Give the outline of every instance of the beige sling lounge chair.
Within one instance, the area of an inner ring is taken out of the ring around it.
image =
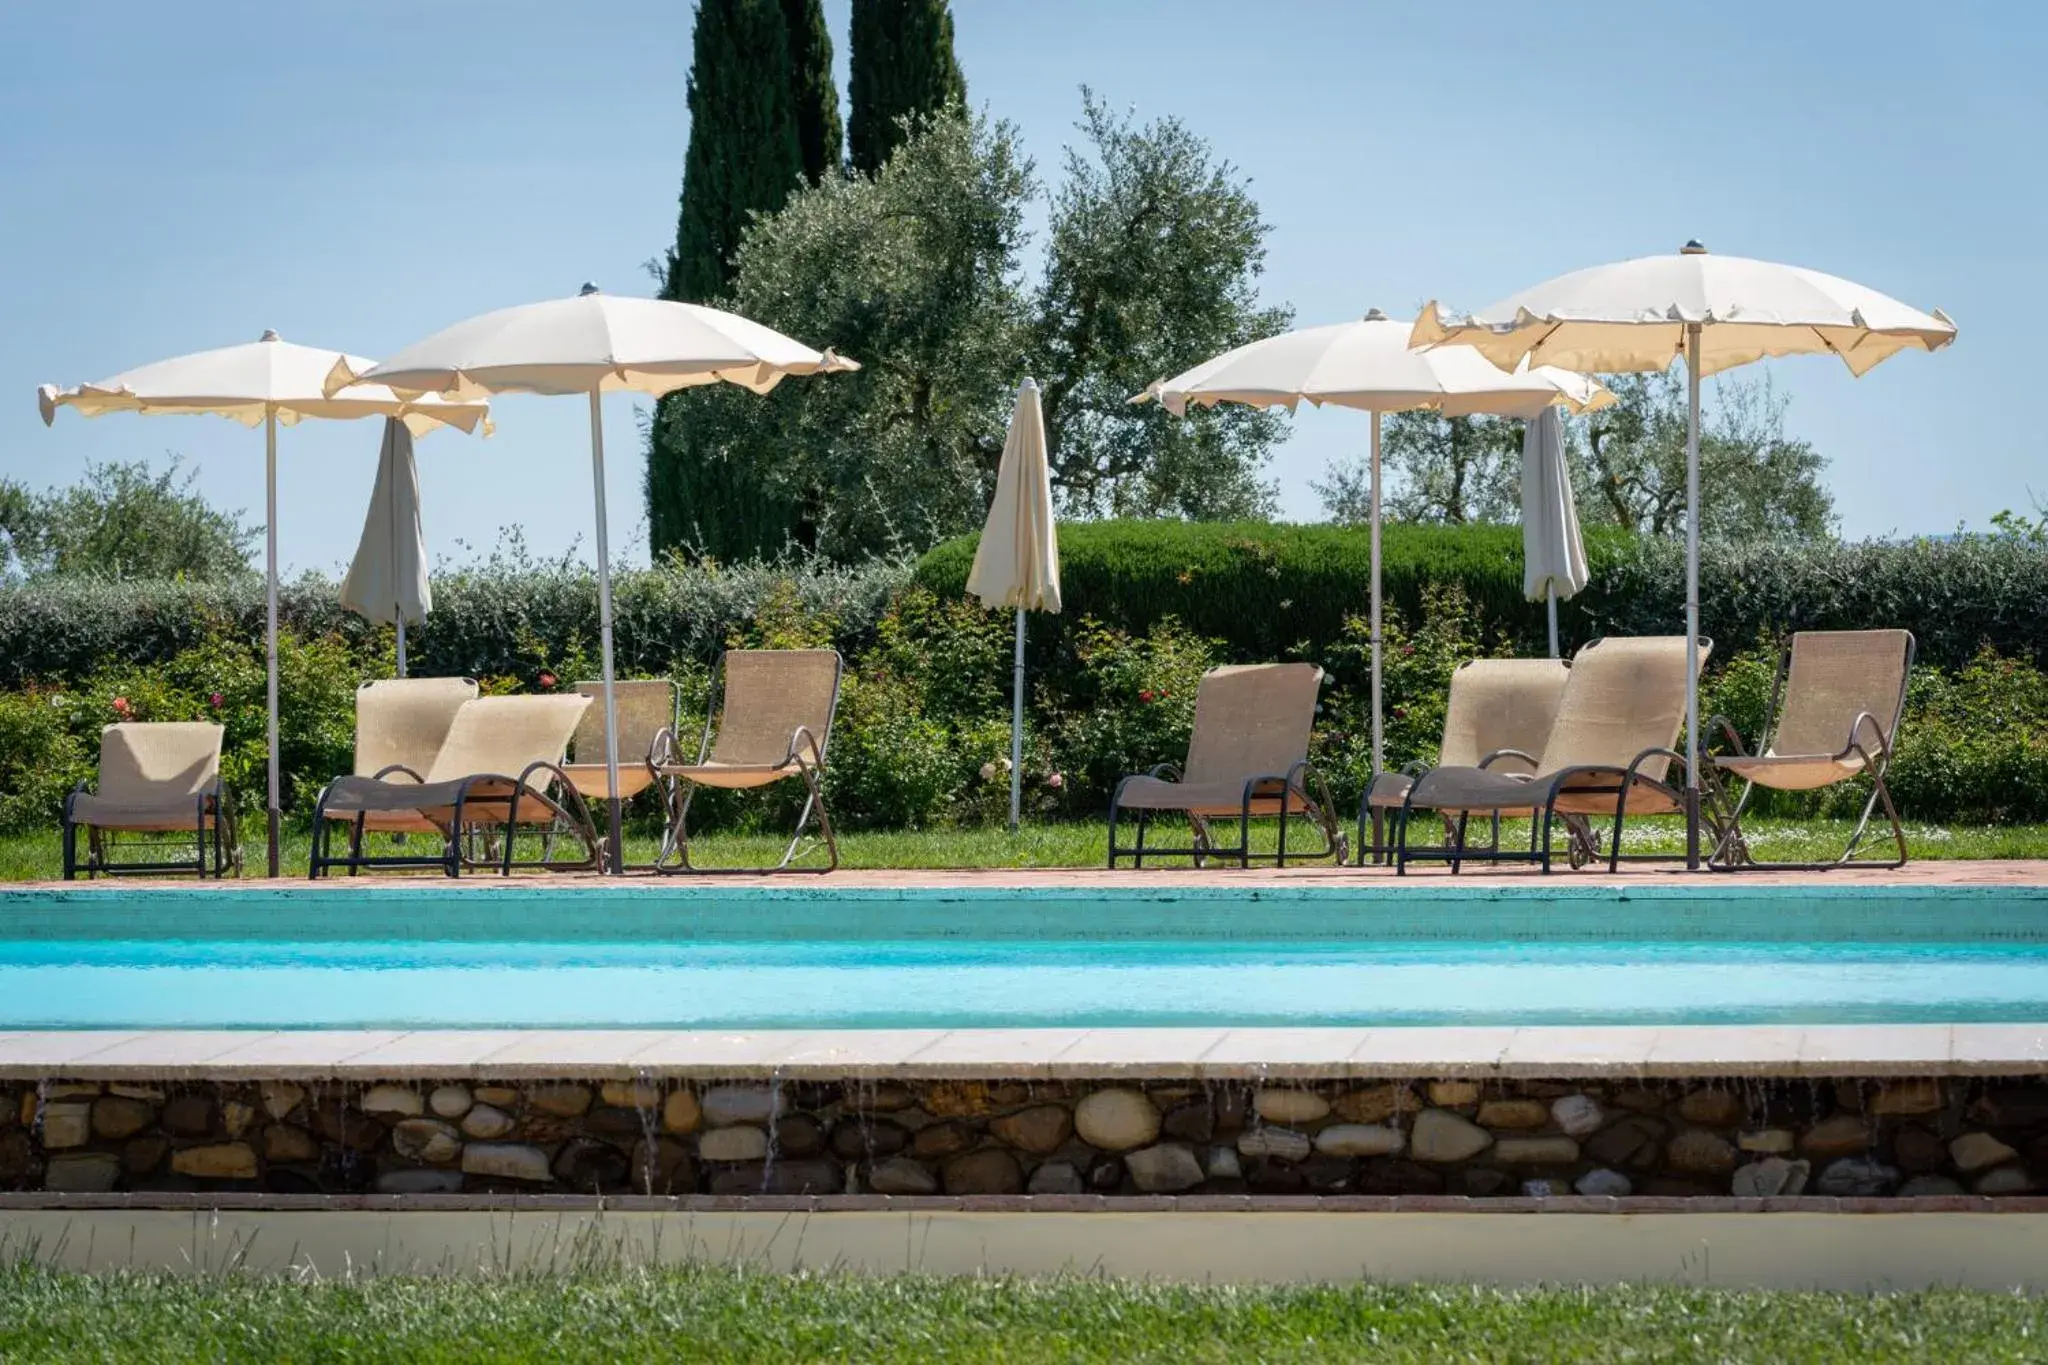
[[[656,781],[646,762],[660,734],[677,726],[677,692],[671,680],[615,680],[614,695],[618,723],[619,799],[629,801]],[[576,682],[574,691],[593,700],[575,734],[572,747],[573,761],[564,766],[565,773],[587,801],[609,799],[602,681]]]
[[[89,878],[98,874],[162,874],[189,870],[199,877],[221,877],[240,864],[231,807],[219,774],[224,727],[211,723],[126,722],[104,728],[96,784],[81,783],[66,799],[62,825],[64,878],[72,881],[83,870]],[[111,833],[163,836],[148,843],[183,848],[183,838],[193,838],[191,861],[113,862]],[[86,859],[79,861],[78,836],[82,829],[87,835]]]
[[[454,878],[466,867],[492,867],[507,874],[516,865],[567,870],[597,867],[599,843],[584,803],[561,770],[561,756],[589,700],[581,696],[508,696],[480,698],[461,703],[431,764],[423,775],[388,768],[382,777],[338,777],[322,791],[316,805],[310,875],[316,879],[332,868],[439,868]],[[415,817],[419,824],[405,826],[439,834],[441,847],[433,854],[365,855],[361,840],[372,816]],[[540,860],[515,865],[514,844],[521,827],[544,835]],[[581,858],[556,858],[553,844],[565,836],[582,844]],[[349,833],[347,853],[336,856],[331,847],[337,826]]]
[[[1204,674],[1197,693],[1193,731],[1184,768],[1164,762],[1144,774],[1124,777],[1115,790],[1109,813],[1109,866],[1114,870],[1120,857],[1130,856],[1133,867],[1142,867],[1144,857],[1192,857],[1199,867],[1212,858],[1232,859],[1245,868],[1257,857],[1285,867],[1288,858],[1344,857],[1343,840],[1325,782],[1306,757],[1323,673],[1311,663],[1222,666]],[[1153,813],[1176,810],[1189,816],[1193,838],[1188,848],[1147,848],[1146,839]],[[1295,815],[1310,820],[1323,833],[1323,848],[1307,854],[1288,853],[1288,820]],[[1253,855],[1249,837],[1251,820],[1271,817],[1280,820],[1276,853]],[[1216,846],[1210,827],[1215,820],[1235,820],[1240,838],[1235,848]],[[1126,813],[1136,813],[1136,841],[1128,847],[1118,845],[1119,824]]]
[[[1450,679],[1443,735],[1437,766],[1477,768],[1532,776],[1556,715],[1568,677],[1568,665],[1560,659],[1473,659],[1459,665]],[[1388,813],[1399,811],[1415,778],[1428,769],[1418,763],[1402,771],[1376,773],[1361,800],[1358,833],[1361,858],[1379,864],[1391,851],[1384,839]]]
[[[663,872],[832,871],[840,858],[821,787],[842,671],[842,660],[834,649],[808,650],[728,650],[714,669],[705,727],[694,762],[684,762],[675,731],[661,730],[646,763],[650,776],[662,786],[667,815],[664,839],[654,867]],[[807,795],[790,842],[779,861],[770,868],[706,869],[691,863],[687,819],[692,797],[701,786],[744,791],[791,778],[803,782]],[[792,865],[804,850],[804,834],[815,812],[828,858],[825,866],[797,868]]]
[[[1749,754],[1733,724],[1718,716],[1707,725],[1709,735],[1718,730],[1734,744],[1735,753],[1713,758],[1706,775],[1727,774],[1745,783],[1733,805],[1721,799],[1723,831],[1709,865],[1717,870],[1783,869],[1822,870],[1860,861],[1883,866],[1903,866],[1908,856],[1901,822],[1885,782],[1917,645],[1913,635],[1903,630],[1800,632],[1793,635],[1776,677],[1759,753]],[[1813,791],[1867,774],[1872,788],[1858,823],[1840,857],[1828,863],[1766,863],[1754,858],[1738,824],[1756,787],[1788,791]],[[1883,864],[1854,858],[1879,803],[1884,807],[1894,838],[1897,858]]]
[[[358,686],[355,699],[356,730],[353,775],[375,779],[401,775],[419,781],[433,764],[461,705],[478,697],[478,683],[471,678],[420,678],[370,680]],[[437,828],[415,810],[362,812],[363,831],[367,833],[435,833]]]
[[[1455,872],[1465,861],[1532,861],[1551,871],[1553,828],[1559,817],[1608,817],[1613,821],[1609,871],[1618,868],[1623,826],[1628,815],[1685,813],[1686,799],[1682,787],[1666,780],[1672,764],[1685,765],[1676,748],[1685,719],[1686,643],[1683,637],[1604,638],[1587,645],[1574,658],[1535,772],[1526,776],[1472,767],[1438,767],[1416,778],[1405,797],[1397,825],[1397,872],[1418,859],[1448,861]],[[1464,838],[1464,825],[1472,813],[1529,815],[1532,842],[1528,852],[1468,848]],[[1407,842],[1413,814],[1422,809],[1454,814],[1457,834],[1445,848],[1416,849]],[[1701,660],[1711,652],[1712,641],[1700,639]],[[1584,845],[1574,835],[1574,858]]]

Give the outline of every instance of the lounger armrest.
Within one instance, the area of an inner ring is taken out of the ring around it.
[[[403,763],[392,763],[372,775],[372,780],[381,781],[391,781],[393,774],[401,774],[418,784],[424,784],[423,776]]]
[[[1503,747],[1486,754],[1476,766],[1483,770],[1490,769],[1496,760],[1507,757],[1511,757],[1526,761],[1532,768],[1540,768],[1540,761],[1534,756],[1522,750],[1510,747]]]
[[[1733,746],[1734,755],[1738,757],[1746,757],[1750,756],[1739,732],[1731,720],[1723,715],[1717,714],[1706,721],[1703,744],[1711,743],[1714,732],[1718,730]]]
[[[822,745],[807,725],[799,725],[792,731],[788,753],[781,766],[794,766],[805,761],[803,750],[807,744],[809,751],[809,763],[818,770],[823,769]]]
[[[1169,761],[1157,764],[1147,770],[1144,775],[1158,780],[1174,782],[1182,781],[1182,772],[1178,765]]]
[[[1884,758],[1888,756],[1890,746],[1876,717],[1867,710],[1858,714],[1851,724],[1847,741],[1839,757],[1845,758],[1852,753],[1862,751],[1866,757]],[[1863,740],[1866,726],[1875,745],[1866,745]]]

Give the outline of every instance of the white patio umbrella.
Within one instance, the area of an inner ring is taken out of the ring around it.
[[[1370,512],[1372,759],[1375,772],[1383,767],[1381,660],[1381,417],[1385,412],[1425,409],[1450,417],[1490,414],[1530,418],[1559,403],[1576,413],[1606,406],[1615,398],[1595,380],[1562,369],[1539,367],[1510,375],[1475,353],[1451,348],[1417,352],[1408,346],[1409,327],[1373,308],[1362,320],[1299,330],[1239,347],[1171,379],[1159,381],[1131,401],[1155,398],[1178,416],[1191,404],[1207,407],[1223,401],[1292,408],[1301,400],[1370,411]]]
[[[361,540],[340,589],[341,605],[376,623],[396,626],[396,674],[402,678],[407,675],[407,622],[421,622],[432,608],[432,595],[420,512],[418,480],[411,434],[402,422],[387,417],[380,450],[379,463]]]
[[[1836,353],[1857,377],[1902,349],[1936,350],[1954,341],[1957,327],[1940,309],[1927,314],[1863,286],[1813,270],[1744,258],[1713,256],[1697,241],[1689,241],[1677,254],[1633,259],[1565,274],[1469,315],[1451,316],[1432,301],[1415,321],[1410,341],[1419,347],[1449,343],[1472,347],[1505,370],[1524,364],[1554,364],[1588,372],[1660,371],[1682,357],[1688,374],[1686,631],[1688,639],[1687,754],[1688,866],[1698,867],[1698,657],[1699,387],[1701,377],[1769,356]]]
[[[827,350],[820,352],[737,315],[697,305],[605,294],[586,283],[577,296],[512,307],[465,320],[408,347],[379,366],[335,365],[326,391],[340,394],[363,382],[385,386],[402,395],[435,393],[457,399],[512,392],[589,396],[600,604],[601,658],[606,716],[610,859],[614,871],[622,865],[610,567],[605,489],[601,397],[606,392],[631,391],[658,397],[678,389],[724,381],[764,394],[789,375],[857,370],[860,366]]]
[[[39,410],[46,425],[53,422],[58,407],[68,406],[91,418],[111,412],[224,416],[248,426],[264,425],[266,433],[266,640],[268,737],[268,874],[277,876],[280,795],[278,742],[276,429],[309,418],[350,419],[374,416],[397,417],[410,431],[422,434],[444,425],[472,432],[486,423],[487,403],[400,396],[378,385],[331,398],[326,394],[326,379],[339,364],[369,369],[375,362],[336,351],[282,342],[275,331],[266,331],[258,342],[195,353],[137,368],[98,382],[61,390],[47,385],[38,389]]]
[[[1034,379],[1027,378],[1021,383],[999,466],[996,490],[965,588],[989,608],[1015,607],[1011,766],[1010,827],[1014,832],[1020,825],[1025,662],[1025,611],[1061,611],[1057,536],[1054,521],[1049,470],[1039,392]]]
[[[1586,585],[1589,575],[1565,452],[1562,421],[1555,407],[1549,407],[1527,424],[1524,435],[1521,477],[1522,519],[1525,556],[1524,593],[1531,600],[1546,601],[1550,657],[1560,657],[1557,602],[1572,597]]]

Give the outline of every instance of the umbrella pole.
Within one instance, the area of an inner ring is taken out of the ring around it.
[[[1561,657],[1558,624],[1557,600],[1554,580],[1547,584],[1546,592],[1548,625],[1549,656],[1554,659]]]
[[[590,393],[591,438],[595,503],[596,546],[600,599],[601,663],[605,713],[608,825],[609,840],[606,871],[615,873],[623,868],[622,819],[619,799],[618,753],[614,679],[613,617],[609,557],[600,388],[594,386]]]
[[[395,610],[399,613],[396,625],[396,676],[402,680],[407,674],[407,656],[405,623],[402,613],[402,606],[395,606]]]
[[[1698,698],[1700,667],[1699,648],[1700,368],[1702,324],[1688,322],[1686,330],[1688,385],[1686,590],[1687,671],[1686,694],[1686,774],[1687,868],[1696,871],[1700,865],[1700,811]]]
[[[1014,835],[1021,826],[1021,777],[1025,672],[1025,608],[1020,605],[1016,608],[1013,677],[1013,720],[1010,783],[1010,830]]]
[[[278,590],[276,412],[274,404],[265,406],[266,451],[266,687],[267,737],[267,875],[275,879],[280,873],[280,818],[278,634]]]
[[[1374,777],[1383,771],[1382,694],[1382,636],[1381,537],[1382,515],[1381,492],[1381,413],[1375,409],[1370,416],[1370,619],[1372,724],[1371,729],[1371,764]]]

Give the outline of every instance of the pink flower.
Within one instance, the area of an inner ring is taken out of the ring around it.
[[[128,699],[124,696],[117,696],[111,701],[112,709],[124,717],[130,713],[131,707]]]
[[[557,677],[551,672],[543,671],[538,676],[538,684],[544,688],[552,688],[557,685]]]
[[[1155,694],[1149,689],[1141,689],[1138,694],[1139,700],[1144,703],[1148,704],[1154,702],[1155,698]]]
[[[1413,656],[1415,652],[1415,648],[1412,644],[1402,645],[1401,651],[1404,656]]]
[[[209,695],[209,703],[212,708],[217,710],[222,708],[224,704],[224,695],[217,690]]]
[[[1055,772],[1049,775],[1047,779],[1047,786],[1054,790],[1061,790],[1065,784],[1063,774]]]
[[[1405,707],[1400,706],[1391,707],[1391,716],[1395,719],[1404,719],[1407,713]]]

